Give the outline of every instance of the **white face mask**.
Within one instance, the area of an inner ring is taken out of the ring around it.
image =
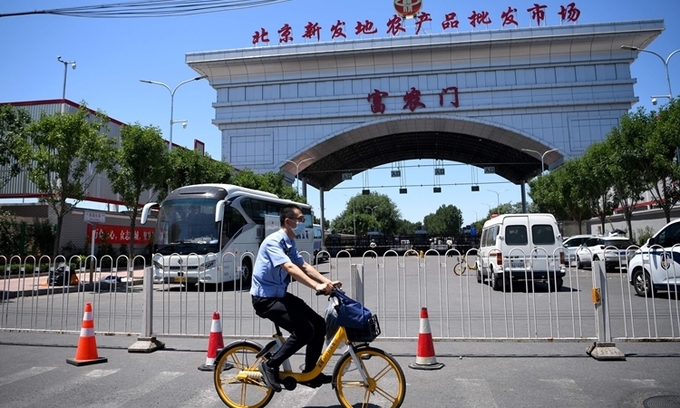
[[[304,222],[297,222],[296,227],[293,231],[298,236],[303,234],[305,230],[306,226]]]

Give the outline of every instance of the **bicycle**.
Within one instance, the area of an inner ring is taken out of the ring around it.
[[[400,407],[404,401],[406,390],[406,383],[403,371],[398,362],[383,350],[369,345],[380,333],[377,317],[373,316],[370,326],[363,330],[348,329],[340,325],[333,337],[320,356],[314,369],[306,373],[292,371],[289,361],[283,362],[279,376],[283,389],[293,391],[298,384],[310,381],[322,372],[338,348],[343,344],[347,345],[347,349],[336,363],[333,372],[331,384],[335,391],[338,400],[343,407],[369,406]],[[258,368],[260,362],[270,357],[282,346],[285,340],[278,325],[275,325],[275,333],[272,340],[264,347],[255,342],[247,340],[232,342],[220,352],[215,361],[214,382],[219,397],[230,408],[260,408],[266,406],[272,399],[275,392],[264,384]],[[338,302],[331,293],[329,301]]]
[[[477,266],[474,264],[471,265],[467,262],[465,254],[461,256],[461,261],[456,264],[453,269],[454,274],[458,276],[464,275],[467,269],[474,270],[472,271],[477,270]]]

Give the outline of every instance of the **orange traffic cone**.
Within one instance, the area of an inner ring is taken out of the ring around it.
[[[416,362],[408,365],[410,368],[424,370],[435,370],[440,369],[445,365],[442,363],[437,363],[435,355],[433,341],[430,328],[427,308],[422,307],[420,315],[420,328],[417,349]]]
[[[98,356],[95,336],[93,316],[92,305],[90,302],[86,302],[85,309],[79,342],[74,359],[66,359],[67,363],[77,366],[108,362],[107,358]]]
[[[205,364],[198,367],[199,370],[204,371],[214,371],[214,365],[218,350],[224,348],[224,342],[222,334],[222,329],[219,312],[215,311],[213,314],[211,329],[209,337],[209,342]]]

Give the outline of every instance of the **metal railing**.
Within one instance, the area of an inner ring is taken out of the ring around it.
[[[454,249],[441,253],[430,249],[422,254],[410,250],[401,255],[391,250],[381,255],[368,250],[359,259],[344,250],[316,266],[332,280],[341,280],[350,295],[358,298],[379,317],[382,333],[380,339],[413,341],[418,338],[420,308],[427,307],[433,339],[442,341],[545,342],[680,341],[680,312],[676,287],[668,286],[669,290],[646,296],[637,295],[626,273],[627,259],[620,261],[618,272],[606,273],[603,260],[594,263],[591,271],[579,270],[572,266],[566,266],[562,289],[535,278],[533,267],[537,256],[559,256],[559,252],[547,254],[541,249],[526,253],[519,251],[511,255],[526,265],[518,281],[504,279],[501,290],[494,290],[483,270],[470,268],[475,264],[473,252],[462,254]],[[142,257],[94,258],[25,258],[0,256],[1,283],[0,330],[60,333],[79,333],[83,308],[86,302],[93,303],[96,332],[109,335],[175,337],[179,336],[204,337],[209,336],[213,311],[220,311],[224,338],[263,338],[271,336],[272,324],[256,316],[251,305],[248,283],[236,277],[236,269],[246,254],[224,254],[232,258],[234,280],[220,287],[200,286],[195,288],[179,284],[153,282],[152,269]],[[291,284],[289,290],[301,297],[322,315],[326,307],[327,299],[300,285]],[[79,278],[77,285],[49,281],[65,265]],[[464,259],[468,268],[460,276],[453,273],[453,268]],[[557,264],[547,274],[548,280],[557,278]]]

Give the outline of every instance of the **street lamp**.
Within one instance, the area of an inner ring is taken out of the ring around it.
[[[559,150],[559,148],[556,148],[548,150],[541,154],[541,153],[535,150],[531,149],[522,148],[521,150],[523,151],[536,153],[541,159],[541,174],[543,174],[544,168],[544,158],[548,153]]]
[[[299,171],[299,165],[305,162],[306,161],[314,159],[310,157],[311,158],[306,158],[301,160],[297,162],[291,160],[287,160],[285,161],[294,164],[296,168],[296,172],[295,176],[296,180],[296,188],[298,195],[299,193],[299,177],[298,179]]]
[[[66,61],[61,59],[61,56],[56,57],[60,63],[61,62],[64,66],[63,88],[62,91],[62,98],[61,113],[63,114],[65,110],[65,94],[66,90],[67,74],[67,65],[68,67],[69,63],[74,71],[76,68],[76,61]]]
[[[652,101],[655,106],[656,104],[656,98],[661,97],[667,98],[672,101],[673,99],[673,95],[672,91],[668,64],[672,56],[679,52],[680,52],[680,48],[672,52],[664,60],[663,56],[653,51],[641,49],[637,47],[625,45],[621,45],[620,49],[625,49],[633,51],[649,53],[655,55],[660,58],[664,65],[666,73],[666,77],[669,95],[653,96]]]
[[[503,192],[509,191],[506,189],[499,192],[494,190],[489,189],[487,190],[496,193],[497,197],[497,207],[500,207],[500,194]]]
[[[367,206],[366,209],[371,211],[371,215],[374,216],[374,210],[380,206],[377,205],[375,206]]]
[[[186,80],[180,83],[172,90],[168,85],[162,82],[149,80],[140,79],[140,82],[151,84],[158,85],[165,87],[170,93],[171,97],[170,112],[170,119],[169,142],[169,151],[173,150],[172,149],[173,143],[173,125],[176,123],[183,123],[183,127],[187,128],[186,127],[186,120],[178,121],[173,121],[174,109],[174,95],[178,88],[183,85],[190,82],[200,80],[206,78],[205,75]]]

